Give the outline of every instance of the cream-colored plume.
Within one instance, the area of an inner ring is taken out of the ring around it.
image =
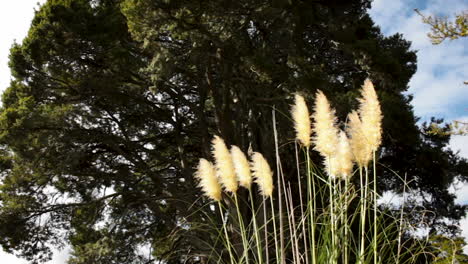
[[[251,187],[252,179],[249,163],[245,155],[241,150],[240,148],[234,145],[231,148],[231,154],[236,174],[240,185],[248,189]]]
[[[340,166],[338,157],[334,154],[326,158],[325,159],[323,163],[325,167],[327,173],[330,177],[334,178],[338,178],[339,176]]]
[[[350,137],[350,144],[354,159],[360,167],[365,167],[372,158],[372,151],[368,143],[364,132],[362,123],[357,112],[353,110],[348,116],[347,131]]]
[[[273,192],[273,173],[268,163],[261,153],[254,152],[252,156],[252,160],[251,164],[254,178],[259,187],[260,191],[263,196],[271,197]]]
[[[217,174],[222,185],[227,192],[235,193],[238,189],[238,185],[235,173],[235,171],[231,155],[223,139],[218,136],[215,136],[212,141],[212,153],[214,157],[215,161],[215,165]]]
[[[295,96],[295,102],[291,110],[292,116],[294,121],[294,125],[296,132],[296,138],[303,146],[308,147],[310,146],[311,127],[310,120],[309,112],[304,98],[301,95],[297,94]]]
[[[338,143],[338,139],[335,114],[323,92],[319,90],[316,95],[315,107],[315,111],[313,115],[314,121],[314,126],[315,138],[314,136],[315,149],[320,152],[320,154],[326,158],[330,157],[335,153]]]
[[[339,141],[337,153],[337,158],[339,161],[339,170],[338,175],[345,179],[345,178],[350,176],[352,172],[353,166],[353,157],[349,140],[344,131],[340,131],[339,136]]]
[[[334,178],[340,178],[344,179],[351,175],[353,167],[353,157],[350,146],[348,138],[344,132],[341,130],[339,134],[338,145],[335,153],[328,158],[324,163],[326,168],[329,175]]]
[[[381,138],[382,128],[381,130],[382,114],[380,104],[372,82],[368,79],[366,79],[362,88],[360,101],[359,112],[360,117],[362,122],[363,131],[366,139],[372,151],[376,151],[381,143]]]
[[[221,187],[219,183],[217,178],[215,169],[211,162],[208,161],[208,160],[201,158],[195,176],[199,181],[199,185],[202,189],[206,196],[218,202],[221,198]]]

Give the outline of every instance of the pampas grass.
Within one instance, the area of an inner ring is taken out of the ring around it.
[[[258,186],[261,194],[266,197],[271,197],[273,192],[273,173],[268,163],[261,153],[255,151],[252,156],[252,160],[251,164],[253,175]]]
[[[219,178],[221,184],[227,192],[234,193],[238,190],[238,184],[235,172],[234,166],[231,155],[224,141],[221,137],[215,136],[212,141],[212,153],[215,160],[215,166],[217,170],[217,174]]]
[[[337,166],[338,168],[337,173],[340,178],[341,176],[341,179],[345,179],[350,177],[352,173],[353,169],[353,159],[350,145],[349,140],[344,131],[340,131],[336,156],[336,160],[338,160],[338,164]]]
[[[201,159],[195,176],[200,180],[200,186],[207,197],[218,202],[223,223],[223,230],[231,264],[244,263],[264,264],[269,263],[292,263],[319,264],[382,263],[381,255],[400,263],[416,263],[416,257],[407,257],[413,253],[402,251],[403,218],[398,219],[379,211],[377,206],[376,171],[376,161],[375,154],[382,141],[381,129],[382,115],[376,92],[371,82],[367,79],[362,87],[358,110],[349,113],[345,131],[338,129],[339,125],[333,109],[323,92],[317,91],[312,117],[314,129],[312,139],[309,113],[304,98],[296,93],[294,105],[291,110],[296,141],[304,152],[305,163],[296,155],[296,162],[298,170],[298,188],[292,183],[285,180],[279,155],[277,136],[275,140],[278,184],[278,204],[279,212],[275,212],[273,174],[270,165],[260,152],[251,152],[250,161],[238,146],[232,146],[230,152],[222,138],[215,136],[212,142],[214,166],[207,160]],[[249,221],[244,224],[237,193],[239,185],[246,188],[249,196],[243,205],[250,209],[251,214],[244,217]],[[309,150],[313,147],[325,160],[323,173],[311,162]],[[232,199],[236,205],[238,229],[233,227],[228,231],[227,224],[231,219],[231,226],[237,224],[230,209],[223,214],[221,203],[232,204]],[[234,255],[230,246],[236,247],[236,243],[231,243],[232,237],[229,232],[240,232],[243,247]],[[307,196],[302,196],[301,179],[301,166],[305,167],[307,186]],[[369,189],[368,164],[373,160],[373,190]],[[263,226],[257,222],[257,209],[263,207]],[[255,185],[258,189],[264,204],[254,201]],[[290,240],[283,245],[283,228],[289,232]],[[413,250],[422,247],[419,242],[409,246],[405,245],[405,249]],[[354,162],[358,166],[359,180],[354,181]],[[270,200],[271,214],[267,214],[266,201]],[[293,196],[294,192],[299,192],[300,201],[295,200]],[[286,201],[286,212],[281,211],[282,201]],[[280,220],[280,234],[277,233],[277,219]],[[272,236],[275,242],[274,246],[267,243]],[[226,193],[221,200],[221,185]],[[368,211],[373,204],[373,216]],[[276,130],[275,118],[273,119],[274,132]],[[287,222],[283,226],[282,222],[283,217]],[[273,230],[269,230],[268,225],[273,225]],[[263,230],[264,238],[259,234]],[[269,254],[274,248],[275,254]]]
[[[362,131],[367,142],[367,144],[371,150],[373,152],[377,150],[381,143],[381,132],[382,130],[381,125],[382,119],[382,115],[379,102],[374,87],[372,83],[369,79],[366,79],[362,88],[361,93],[361,98],[359,99],[360,105],[358,111],[362,121]]]
[[[250,165],[248,160],[245,155],[241,150],[239,147],[233,145],[231,148],[231,154],[235,170],[239,184],[239,185],[244,187],[248,189],[250,189],[252,182],[252,177],[250,169]]]
[[[348,115],[348,119],[347,130],[350,137],[350,144],[352,151],[352,153],[354,160],[360,168],[366,167],[369,162],[372,158],[372,152],[369,144],[367,144],[366,134],[364,133],[364,129],[360,118],[357,112],[353,111]]]
[[[315,111],[313,115],[314,123],[314,129],[315,135],[313,139],[315,146],[315,148],[323,157],[328,158],[336,152],[336,148],[338,144],[338,140],[337,133],[335,112],[331,107],[326,97],[320,89],[316,94],[315,107]]]
[[[377,264],[377,214],[377,189],[376,184],[377,184],[375,160],[375,153],[380,145],[381,143],[381,139],[382,127],[381,129],[382,116],[379,102],[372,82],[368,79],[366,79],[362,88],[361,93],[359,112],[362,122],[362,130],[367,141],[368,146],[373,155],[373,174],[374,172],[373,184],[374,216],[374,239],[373,248],[375,257],[374,258],[374,264]],[[366,168],[366,178],[368,177]]]
[[[304,147],[309,147],[311,142],[310,138],[311,134],[311,125],[310,121],[309,112],[304,98],[301,95],[297,94],[295,96],[295,102],[291,110],[292,117],[294,121],[294,126],[296,133],[296,138]]]
[[[195,178],[199,179],[199,185],[207,197],[215,201],[221,201],[221,195],[222,191],[219,183],[217,178],[215,169],[211,162],[210,163],[208,160],[201,158],[195,176]]]

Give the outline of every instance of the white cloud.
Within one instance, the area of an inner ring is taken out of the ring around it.
[[[52,260],[49,261],[45,264],[62,264],[66,263],[66,261],[69,255],[69,251],[71,251],[67,248],[64,249],[59,251],[60,250],[54,250],[53,252],[53,256]],[[17,264],[27,264],[28,262],[13,255],[5,252],[0,248],[0,263]]]
[[[420,16],[412,10],[417,7],[424,15],[439,15],[453,17],[454,12],[468,9],[468,2],[453,0],[408,1],[402,0],[385,1],[381,0],[375,0],[370,13],[377,25],[381,26],[383,32],[387,35],[402,33],[406,39],[412,42],[412,49],[418,50],[418,70],[410,82],[409,93],[414,95],[413,103],[416,115],[423,117],[423,121],[432,116],[444,117],[450,119],[464,111],[463,106],[468,106],[468,87],[462,82],[468,79],[468,53],[466,49],[468,42],[467,38],[451,41],[447,40],[440,45],[432,45],[426,34],[430,31],[430,27],[422,22]]]
[[[13,255],[5,253],[0,247],[0,260],[2,263],[15,264],[27,264],[27,261],[18,258]]]

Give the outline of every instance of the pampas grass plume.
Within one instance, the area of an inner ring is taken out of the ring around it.
[[[240,148],[234,145],[231,148],[231,154],[236,174],[240,185],[248,189],[251,187],[252,179],[249,163],[245,155],[241,150]]]
[[[208,160],[201,158],[195,176],[199,181],[199,185],[202,189],[206,196],[216,201],[220,201],[221,197],[221,188],[218,182],[215,169],[211,162],[210,163]]]
[[[339,161],[339,171],[338,173],[343,179],[350,176],[352,172],[353,168],[353,157],[349,140],[344,131],[340,131],[339,136],[339,140],[337,152],[337,158]]]
[[[259,187],[261,195],[268,197],[271,197],[273,192],[273,173],[268,163],[261,153],[254,152],[252,156],[252,162],[251,164],[253,173],[255,180]]]
[[[372,83],[369,79],[366,79],[362,88],[360,101],[359,112],[360,117],[362,122],[362,129],[369,145],[372,151],[376,151],[381,143],[381,137],[382,131],[381,127],[382,117],[381,109],[376,92]]]
[[[353,110],[348,116],[348,120],[347,131],[350,136],[350,144],[354,159],[355,162],[361,167],[365,167],[371,159],[372,151],[364,133],[362,123],[357,112]]]
[[[295,102],[291,110],[292,116],[294,121],[294,125],[296,132],[296,138],[303,146],[308,147],[310,146],[310,142],[311,128],[309,112],[304,98],[301,95],[297,94],[295,96]]]
[[[338,139],[335,114],[323,92],[319,90],[316,95],[315,107],[315,111],[313,115],[314,120],[315,120],[314,124],[315,138],[314,136],[315,149],[321,153],[321,155],[327,158],[331,157],[335,153],[338,143]]]
[[[335,153],[329,157],[329,160],[324,161],[324,163],[326,170],[330,177],[336,178],[340,177],[343,179],[351,175],[353,167],[353,157],[350,146],[348,138],[344,132],[340,130],[338,141],[338,145]]]
[[[212,153],[214,157],[217,174],[222,185],[227,192],[235,193],[238,189],[238,185],[236,177],[233,163],[231,155],[223,139],[218,136],[215,136],[212,141]]]

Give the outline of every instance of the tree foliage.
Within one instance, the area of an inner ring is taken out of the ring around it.
[[[463,249],[466,245],[466,243],[462,237],[456,237],[452,239],[439,235],[435,235],[430,238],[430,242],[431,246],[435,248],[436,256],[433,263],[438,264],[464,263],[468,263],[468,256],[463,251]]]
[[[463,11],[458,14],[457,13],[454,21],[449,21],[447,17],[429,16],[425,16],[417,9],[414,10],[422,17],[422,21],[426,24],[431,25],[431,32],[427,34],[433,44],[441,44],[444,40],[448,39],[452,40],[468,36],[468,11]]]
[[[3,105],[0,112],[1,175],[0,198],[0,243],[4,249],[34,261],[48,259],[51,247],[69,243],[74,251],[70,263],[87,263],[97,255],[104,254],[101,263],[130,263],[138,258],[148,262],[153,258],[171,263],[196,262],[197,257],[209,254],[208,244],[217,238],[203,226],[217,216],[204,204],[192,176],[198,158],[210,156],[209,143],[214,134],[220,135],[230,144],[236,144],[245,151],[250,147],[265,154],[270,161],[274,160],[271,111],[276,110],[282,157],[292,156],[294,135],[288,115],[293,93],[300,90],[310,101],[319,88],[330,98],[340,120],[344,121],[348,111],[357,105],[356,96],[364,79],[370,77],[376,85],[385,116],[383,146],[379,156],[380,190],[402,191],[401,180],[388,167],[402,175],[406,173],[412,187],[424,197],[424,207],[436,214],[414,214],[414,220],[430,221],[435,230],[457,232],[455,225],[447,225],[445,219],[459,220],[465,213],[465,207],[456,205],[448,188],[457,176],[466,181],[467,163],[447,148],[449,135],[431,135],[426,127],[418,129],[411,105],[411,96],[404,95],[409,80],[416,70],[416,54],[399,34],[384,38],[367,13],[370,3],[366,0],[307,1],[221,0],[207,1],[163,0],[49,0],[37,12],[25,41],[11,48],[10,63],[14,79],[3,95]],[[284,164],[285,176],[295,179],[294,164]],[[141,255],[141,247],[151,247],[151,257]],[[204,228],[192,226],[191,222],[199,223]]]

